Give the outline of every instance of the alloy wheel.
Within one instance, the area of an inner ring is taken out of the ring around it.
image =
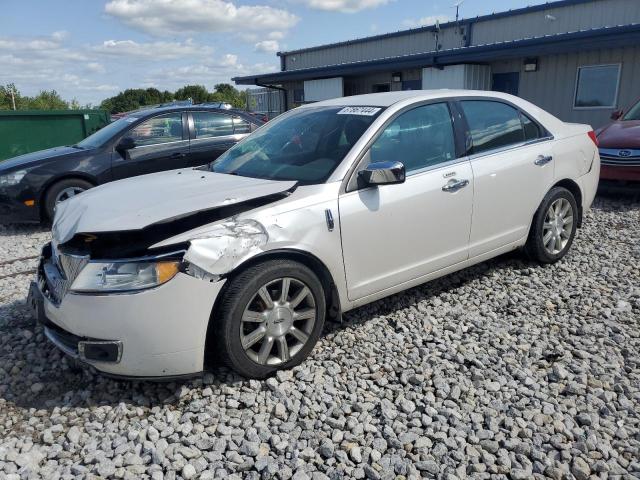
[[[316,303],[310,288],[302,281],[289,277],[284,277],[269,282],[260,287],[247,305],[242,316],[240,329],[241,345],[248,357],[255,362],[262,365],[278,365],[287,362],[299,352],[309,340],[317,317]]]
[[[543,225],[543,235],[542,242],[546,251],[550,254],[556,255],[562,252],[565,248],[571,237],[573,226],[573,210],[569,201],[564,198],[557,198],[549,207],[546,213]]]
[[[61,202],[73,197],[85,191],[85,189],[77,186],[68,187],[60,191],[57,195],[55,201],[56,205]]]

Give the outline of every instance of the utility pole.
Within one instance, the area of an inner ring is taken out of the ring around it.
[[[15,112],[16,108],[14,92],[14,88],[12,86],[9,91],[10,91],[11,98],[12,104],[12,108]]]

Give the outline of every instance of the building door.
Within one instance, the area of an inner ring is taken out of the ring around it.
[[[511,72],[509,73],[499,73],[493,74],[492,83],[492,90],[518,96],[519,82],[519,72]]]
[[[384,83],[382,84],[374,84],[372,87],[372,93],[376,93],[389,92],[390,90],[390,84],[388,83]]]

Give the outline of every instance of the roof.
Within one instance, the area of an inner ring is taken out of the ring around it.
[[[239,85],[261,85],[276,84],[286,81],[293,81],[349,75],[359,75],[392,69],[403,69],[450,65],[462,63],[479,63],[518,57],[535,56],[600,48],[612,48],[640,43],[640,24],[634,24],[598,28],[558,34],[512,40],[488,44],[434,51],[324,66],[232,78]]]
[[[508,95],[499,92],[485,91],[450,89],[434,89],[430,90],[394,91],[392,92],[374,93],[334,98],[305,105],[300,108],[305,108],[321,106],[367,106],[388,107],[394,104],[402,101],[411,99],[419,101],[460,96],[481,96],[503,98]]]
[[[558,0],[511,10],[503,11],[456,21],[452,21],[439,24],[440,29],[460,25],[504,18],[522,14],[546,10],[551,8],[562,7],[591,2],[594,0]],[[276,55],[282,56],[307,52],[329,48],[357,44],[382,39],[397,37],[427,31],[436,31],[436,25],[429,25],[415,28],[349,40],[331,43],[310,47],[280,52]]]

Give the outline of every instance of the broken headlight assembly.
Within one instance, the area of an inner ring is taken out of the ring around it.
[[[104,262],[88,262],[71,285],[71,291],[81,293],[99,293],[133,291],[147,289],[161,285],[172,279],[180,270],[181,261],[174,259],[157,259],[151,260]]]

